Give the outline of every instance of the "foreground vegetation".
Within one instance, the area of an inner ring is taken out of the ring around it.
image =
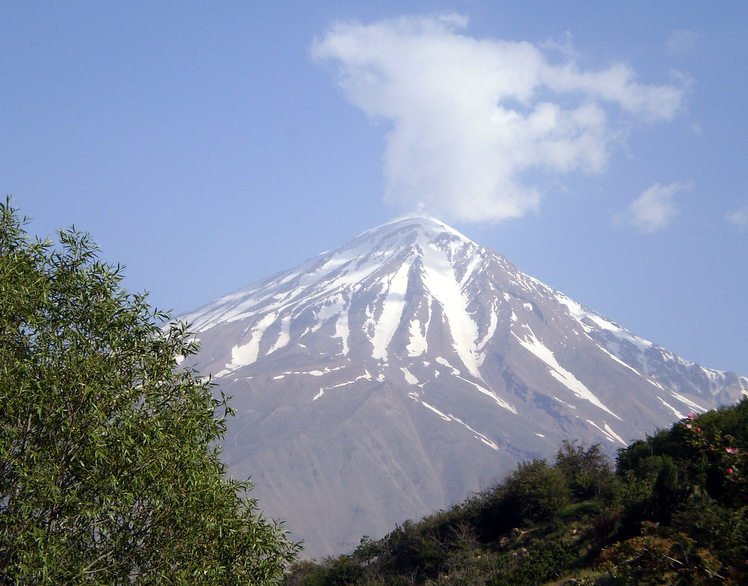
[[[378,542],[365,537],[353,553],[321,561],[298,561],[286,580],[287,586],[451,584],[489,585],[548,584],[748,584],[748,488],[745,474],[748,467],[748,398],[736,406],[684,419],[671,427],[619,451],[615,470],[596,445],[589,448],[564,441],[552,463],[541,460],[523,463],[508,477],[488,490],[448,510],[431,515],[416,523],[406,522]]]
[[[28,237],[23,222],[7,202],[0,206],[0,515],[0,585],[69,584],[276,584],[299,548],[287,540],[281,528],[261,515],[254,500],[248,496],[249,483],[225,479],[226,471],[214,447],[225,432],[226,398],[215,399],[211,383],[178,363],[197,349],[182,326],[161,329],[167,316],[151,310],[143,295],[130,295],[120,287],[120,269],[97,261],[97,250],[83,233],[61,230],[59,247]]]

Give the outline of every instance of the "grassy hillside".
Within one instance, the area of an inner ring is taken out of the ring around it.
[[[748,584],[748,398],[736,406],[686,418],[672,427],[620,450],[615,467],[603,455],[598,446],[585,447],[573,442],[562,443],[553,462],[542,460],[521,463],[513,473],[494,486],[447,511],[441,511],[416,523],[408,521],[377,542],[364,536],[353,553],[318,562],[298,561],[286,579],[287,586],[451,584],[474,585],[570,584]]]

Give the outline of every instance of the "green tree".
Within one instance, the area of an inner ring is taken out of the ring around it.
[[[573,496],[578,499],[586,499],[591,498],[599,494],[605,482],[609,480],[612,475],[612,470],[610,462],[601,449],[600,444],[595,444],[586,450],[575,441],[563,440],[556,456],[555,468],[560,471],[566,480]]]
[[[504,506],[508,511],[516,524],[525,524],[551,518],[570,502],[570,491],[561,472],[555,468],[548,465],[544,459],[530,462],[521,462],[513,473],[504,481],[503,492]]]
[[[0,208],[0,534],[0,584],[260,584],[277,582],[298,550],[278,524],[261,516],[255,500],[249,497],[250,483],[227,479],[216,445],[225,432],[225,417],[230,414],[226,396],[215,397],[212,383],[190,368],[179,368],[180,361],[197,351],[193,338],[182,324],[164,325],[169,316],[151,309],[144,295],[129,295],[121,286],[120,268],[100,263],[97,250],[86,235],[73,230],[59,232],[60,246],[28,237],[22,220],[7,200]]]

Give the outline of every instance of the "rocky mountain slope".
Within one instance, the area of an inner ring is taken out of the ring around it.
[[[363,534],[378,538],[400,523],[452,505],[514,468],[517,461],[552,455],[563,438],[576,438],[589,445],[599,441],[609,453],[692,412],[700,412],[748,396],[748,378],[699,367],[636,335],[516,269],[504,256],[478,245],[438,220],[407,216],[366,232],[334,251],[319,255],[298,267],[221,298],[182,318],[191,323],[202,345],[197,364],[231,396],[238,415],[230,421],[223,454],[235,477],[251,476],[263,509],[270,515],[286,519],[295,539],[305,539],[306,556],[319,556],[351,550]]]

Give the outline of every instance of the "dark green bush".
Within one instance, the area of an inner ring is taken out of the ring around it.
[[[609,481],[612,476],[612,469],[610,461],[601,450],[600,444],[595,444],[586,450],[575,441],[564,440],[556,455],[555,467],[564,477],[569,487],[572,497],[576,499],[588,499],[600,494],[604,487],[605,483]]]

